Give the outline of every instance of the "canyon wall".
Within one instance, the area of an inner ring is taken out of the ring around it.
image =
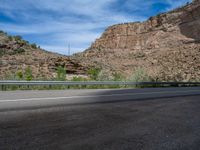
[[[166,13],[160,14],[154,17],[149,18],[146,22],[141,22],[127,23],[115,25],[108,27],[101,37],[94,42],[87,50],[82,53],[74,55],[74,58],[81,60],[84,65],[93,65],[102,69],[120,73],[127,77],[134,73],[138,68],[142,68],[153,80],[160,81],[193,81],[200,80],[200,0],[194,0],[193,2],[187,5]]]

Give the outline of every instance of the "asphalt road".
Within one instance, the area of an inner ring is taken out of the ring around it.
[[[137,89],[115,90],[76,90],[54,91],[27,91],[5,92],[0,92],[0,150],[129,150],[140,149],[149,150],[164,149],[175,150],[200,149],[200,88],[154,88],[150,89]]]

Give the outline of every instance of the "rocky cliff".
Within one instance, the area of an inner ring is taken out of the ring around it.
[[[38,46],[34,44],[30,44],[19,36],[10,36],[5,33],[2,30],[0,33],[0,80],[9,79],[15,79],[16,73],[19,71],[24,72],[28,66],[29,67],[30,67],[32,71],[33,78],[39,80],[47,79],[51,79],[56,77],[56,73],[58,66],[61,66],[67,69],[67,74],[82,75],[88,74],[87,73],[88,68],[83,66],[78,62],[65,56],[54,53],[48,52],[39,48]]]
[[[149,18],[147,21],[143,22],[128,23],[115,25],[108,28],[106,30],[101,37],[94,42],[89,49],[82,53],[74,55],[74,58],[81,60],[85,64],[92,64],[97,67],[114,72],[119,72],[127,76],[132,75],[137,68],[143,68],[152,79],[163,81],[192,81],[200,79],[200,8],[200,0],[194,0],[193,2],[185,6],[166,13],[160,14],[154,17]]]

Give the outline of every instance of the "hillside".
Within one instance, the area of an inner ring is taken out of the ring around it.
[[[56,72],[58,67],[61,66],[66,68],[67,72],[67,74],[78,75],[83,75],[87,74],[87,67],[83,67],[80,63],[65,56],[54,53],[48,52],[39,48],[38,46],[34,44],[30,44],[19,36],[10,36],[6,33],[2,31],[0,33],[0,80],[10,79],[14,79],[18,71],[24,72],[28,66],[29,67],[30,67],[32,71],[33,79],[38,79],[36,80],[43,79],[52,79],[56,77]]]
[[[106,29],[102,36],[93,43],[87,50],[82,53],[76,54],[72,57],[77,60],[81,60],[84,65],[93,65],[107,71],[120,73],[127,77],[133,74],[138,68],[142,68],[153,80],[160,81],[193,81],[200,80],[200,8],[200,0],[194,0],[193,2],[185,6],[166,13],[161,14],[150,18],[144,22],[137,22],[114,25]]]

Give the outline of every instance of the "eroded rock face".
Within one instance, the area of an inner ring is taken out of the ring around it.
[[[110,27],[104,32],[102,36],[93,43],[89,49],[82,53],[75,56],[78,59],[82,59],[86,63],[92,63],[104,69],[109,69],[112,71],[120,72],[128,76],[134,72],[139,67],[144,69],[154,80],[169,81],[181,81],[196,80],[200,79],[200,8],[200,0],[194,0],[192,3],[170,12],[161,14],[151,18],[144,22],[129,23],[116,25]]]
[[[37,47],[32,46],[27,42],[21,39],[18,39],[14,37],[9,36],[1,31],[0,36],[0,80],[11,79],[15,79],[16,74],[18,71],[25,72],[26,68],[30,67],[32,71],[33,78],[39,80],[51,79],[56,77],[57,67],[61,66],[67,69],[66,70],[67,74],[76,75],[87,75],[88,69],[87,67],[81,65],[81,63],[66,56],[61,55],[54,53],[48,52]]]

